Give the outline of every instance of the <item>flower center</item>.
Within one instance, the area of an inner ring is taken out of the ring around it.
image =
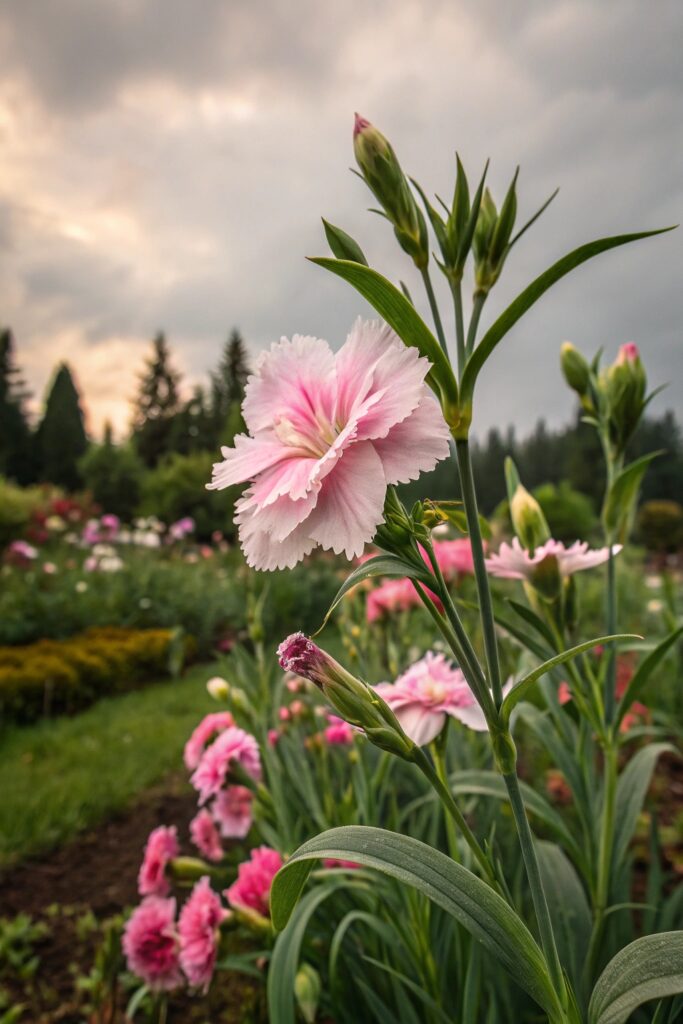
[[[298,449],[317,458],[323,457],[332,445],[339,433],[339,428],[328,421],[326,417],[319,414],[311,422],[294,424],[287,416],[276,417],[274,427],[275,433],[280,441],[289,447]]]

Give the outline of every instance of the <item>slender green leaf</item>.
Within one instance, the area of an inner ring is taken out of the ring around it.
[[[420,892],[455,918],[509,971],[517,982],[552,1016],[558,1013],[557,997],[549,978],[542,953],[523,922],[504,900],[483,881],[442,853],[415,839],[378,828],[352,826],[332,829],[308,841],[296,851],[274,879],[271,892],[271,912],[274,925],[279,930],[285,926],[297,902],[310,871],[311,861],[323,858],[348,859],[379,870]]]
[[[674,749],[669,743],[653,743],[644,747],[633,756],[620,776],[617,788],[615,810],[615,820],[616,824],[613,847],[613,871],[617,871],[625,855],[636,827],[637,823],[656,763],[661,754]]]
[[[325,885],[314,889],[306,895],[294,912],[287,926],[278,937],[273,951],[268,973],[267,993],[270,1024],[296,1024],[294,983],[298,969],[301,946],[310,920],[320,904],[342,886],[341,882],[334,885]]]
[[[636,635],[626,634],[615,634],[586,641],[567,650],[546,661],[529,673],[512,688],[505,698],[500,710],[500,714],[504,721],[508,721],[512,710],[519,702],[527,696],[530,690],[541,677],[556,667],[568,661],[587,650],[599,645],[603,645],[609,642],[630,639],[642,639]]]
[[[367,260],[362,250],[356,241],[342,229],[330,223],[322,218],[325,234],[329,245],[332,251],[337,258],[355,262],[368,266]]]
[[[643,661],[638,667],[628,684],[618,705],[615,720],[615,729],[618,727],[631,704],[636,700],[649,677],[683,633],[683,625],[670,633]]]
[[[606,497],[602,515],[604,525],[608,535],[624,540],[630,524],[632,511],[635,504],[642,479],[652,460],[658,457],[662,453],[656,450],[634,461],[618,474],[612,483]]]
[[[585,890],[574,868],[562,849],[555,843],[540,841],[536,843],[540,870],[561,963],[571,981],[575,992],[580,992],[581,981],[591,934],[592,922],[590,909]]]
[[[590,1024],[625,1024],[634,1010],[647,1001],[683,993],[683,931],[674,931],[641,937],[624,948],[608,963],[596,984],[590,1002],[588,1019]]]
[[[403,986],[410,991],[428,1008],[430,1012],[444,1024],[451,1024],[451,1020],[422,987],[401,972],[390,966],[381,962],[370,956],[366,955],[362,958],[376,968],[389,974],[399,982]]]
[[[666,228],[657,230],[622,235],[602,239],[583,245],[559,260],[532,282],[507,308],[488,330],[466,364],[461,383],[461,396],[464,404],[471,403],[475,383],[479,373],[497,345],[518,321],[552,285],[578,266],[601,253],[633,241],[656,235],[673,229]]]
[[[381,316],[396,332],[406,345],[416,348],[433,366],[427,378],[429,384],[456,409],[458,402],[458,387],[450,364],[439,343],[411,304],[395,286],[375,270],[352,261],[313,257],[312,262],[336,274],[349,283],[369,301]]]
[[[556,642],[550,627],[530,608],[512,599],[508,599],[507,603],[516,613],[521,618],[534,628],[539,635],[545,640],[551,650],[556,650]]]
[[[332,987],[337,986],[337,965],[344,941],[351,926],[358,922],[362,922],[369,928],[377,933],[388,946],[396,946],[400,945],[400,940],[394,931],[383,921],[373,914],[359,910],[353,910],[348,912],[337,927],[330,944],[329,959],[329,976]]]
[[[324,628],[332,613],[346,594],[355,586],[367,579],[372,579],[383,576],[390,577],[409,577],[429,585],[433,580],[426,566],[422,569],[405,562],[395,555],[383,554],[368,560],[356,568],[346,579],[335,596],[317,633]]]

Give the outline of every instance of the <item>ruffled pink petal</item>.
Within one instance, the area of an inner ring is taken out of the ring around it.
[[[282,541],[275,540],[272,535],[260,528],[260,517],[254,516],[239,523],[239,538],[247,564],[260,571],[272,571],[280,569],[291,568],[312,551],[317,542],[308,535],[308,519],[297,527]]]
[[[391,427],[405,419],[417,406],[423,394],[424,379],[429,369],[429,362],[420,356],[415,348],[406,346],[388,326],[377,321],[363,322],[359,317],[336,358],[337,380],[338,384],[336,417],[339,422],[345,422],[353,416],[354,410],[373,393],[381,395],[381,401],[377,401],[358,421],[357,438],[361,440],[385,437]]]
[[[318,487],[300,500],[293,501],[285,494],[272,503],[256,512],[256,506],[251,487],[235,505],[236,512],[234,522],[243,527],[245,537],[256,531],[268,534],[274,543],[279,543],[286,539],[296,528],[308,518],[317,504],[320,488]]]
[[[488,727],[486,721],[484,714],[478,703],[474,702],[467,706],[452,707],[449,714],[474,731],[486,731]]]
[[[316,468],[319,460],[312,456],[286,457],[275,465],[261,473],[250,489],[254,505],[263,508],[285,495],[294,500],[304,498],[312,488],[316,475]]]
[[[392,427],[386,437],[372,442],[382,461],[388,484],[406,483],[417,478],[421,473],[432,470],[438,462],[448,457],[450,433],[439,406],[423,384],[422,397],[418,406],[406,419]]]
[[[413,703],[400,708],[395,709],[395,713],[401,726],[408,737],[419,746],[427,745],[438,736],[442,729],[446,720],[446,715],[442,712],[434,712],[417,703]]]
[[[335,357],[325,340],[308,336],[294,335],[292,339],[283,338],[262,355],[255,373],[247,382],[242,410],[246,425],[252,434],[273,426],[275,417],[286,413],[288,420],[298,429],[308,429],[314,424],[316,416],[322,413],[328,421],[332,421],[336,388]]]
[[[387,486],[380,458],[370,442],[361,442],[347,448],[333,470],[325,479],[316,507],[305,524],[309,537],[324,548],[331,549],[337,554],[344,550],[348,558],[360,555],[364,547],[372,538],[383,519],[384,500]]]
[[[214,464],[212,479],[206,488],[219,490],[251,479],[290,456],[292,452],[270,433],[264,433],[255,437],[241,434],[235,437],[234,448],[222,447],[221,452],[225,460]]]

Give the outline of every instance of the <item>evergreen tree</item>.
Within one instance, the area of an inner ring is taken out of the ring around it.
[[[25,402],[28,396],[26,388],[14,359],[14,341],[12,333],[9,329],[0,331],[0,474],[10,478],[21,484],[31,483],[34,479],[31,438],[30,430],[25,410]]]
[[[213,436],[211,415],[207,408],[206,394],[203,387],[197,386],[194,390],[192,397],[184,404],[174,419],[171,445],[173,452],[184,454],[202,450],[207,450],[212,447]]]
[[[41,479],[71,491],[77,490],[82,484],[78,463],[88,446],[78,392],[67,364],[63,363],[58,366],[47,398],[44,414],[36,435],[36,448],[39,462]]]
[[[136,401],[133,428],[133,439],[137,452],[147,466],[155,466],[163,456],[171,451],[174,432],[174,419],[180,409],[178,390],[180,375],[171,365],[169,348],[163,333],[159,333],[153,341],[153,352],[146,362],[144,371],[140,379],[138,394]]]
[[[114,445],[111,426],[108,422],[105,426],[103,444],[91,446],[78,464],[84,484],[104,512],[117,514],[123,521],[130,522],[135,513],[140,499],[142,480],[145,470],[139,457],[131,445]]]
[[[246,382],[250,371],[245,343],[237,329],[233,329],[224,346],[219,366],[211,375],[211,418],[213,430],[212,447],[229,442],[235,434],[244,429],[244,423],[239,412],[244,396]]]

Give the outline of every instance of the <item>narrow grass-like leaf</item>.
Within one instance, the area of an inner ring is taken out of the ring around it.
[[[561,963],[568,975],[576,994],[580,991],[586,951],[590,941],[592,922],[591,914],[585,890],[573,866],[559,845],[541,841],[536,844],[540,870]]]
[[[625,855],[636,826],[657,760],[662,753],[675,750],[669,743],[654,743],[644,747],[633,756],[620,776],[617,788],[615,810],[615,820],[616,824],[613,847],[613,872],[617,871]]]
[[[624,948],[608,963],[596,984],[590,1002],[588,1020],[590,1024],[625,1024],[634,1010],[645,1002],[683,993],[683,931],[674,931],[641,937]]]
[[[596,646],[620,640],[633,639],[641,639],[640,637],[630,634],[617,634],[595,638],[575,646],[557,655],[541,664],[517,683],[505,698],[500,710],[501,717],[507,722],[514,707],[527,696],[530,690],[541,677],[556,667],[570,660],[580,654]]]
[[[409,577],[429,585],[433,580],[426,566],[422,569],[407,563],[394,555],[384,554],[370,559],[359,566],[348,576],[336,594],[326,614],[322,624],[317,632],[321,631],[328,621],[332,613],[346,594],[354,587],[365,580],[383,576],[390,577]]]
[[[643,687],[654,670],[663,659],[671,648],[683,634],[683,625],[670,633],[643,661],[638,667],[628,684],[618,704],[615,719],[615,730],[619,726],[630,705],[637,699]]]
[[[660,455],[661,451],[655,451],[641,457],[633,462],[620,472],[613,481],[607,494],[602,514],[603,523],[608,534],[623,541],[625,537],[642,479],[651,462]]]
[[[380,315],[396,332],[406,345],[416,348],[433,366],[426,380],[455,409],[458,403],[458,389],[456,380],[448,359],[437,340],[411,304],[395,286],[375,270],[352,261],[319,257],[312,258],[312,262],[336,274],[349,283],[370,302]]]
[[[553,1017],[559,1014],[558,999],[550,981],[542,953],[522,920],[490,886],[442,853],[415,839],[378,828],[351,826],[332,829],[303,844],[276,875],[271,890],[271,915],[275,927],[280,930],[286,925],[307,879],[312,861],[324,858],[351,860],[376,869],[417,890],[460,922],[512,975],[515,980]]]
[[[658,230],[634,233],[600,239],[581,246],[559,260],[532,282],[507,308],[484,335],[466,364],[461,383],[461,397],[464,404],[471,403],[475,383],[479,373],[499,342],[547,290],[563,277],[577,267],[594,257],[613,248],[671,230],[672,227]]]

